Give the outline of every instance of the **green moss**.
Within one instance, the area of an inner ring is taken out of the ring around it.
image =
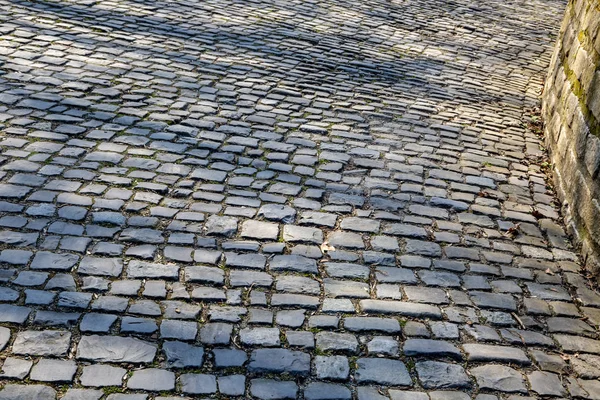
[[[356,356],[352,356],[348,358],[349,364],[351,369],[356,370],[358,369],[358,365],[357,360],[358,362],[358,357]]]
[[[224,369],[224,372],[228,374],[244,374],[246,373],[246,369],[243,367],[229,367]]]
[[[583,30],[579,32],[578,37],[579,42],[581,42],[583,44],[586,40],[586,34],[587,34],[585,30]]]
[[[600,55],[595,48],[593,39],[586,28],[578,33],[578,39],[582,48],[586,51],[591,58],[594,65],[597,65],[600,60]]]
[[[320,348],[316,347],[313,351],[313,354],[319,356],[328,356],[332,355],[332,352],[330,351],[325,351]]]
[[[112,386],[109,387],[105,387],[103,390],[106,395],[108,395],[116,393],[123,393],[124,391],[124,390],[122,387]]]
[[[588,106],[588,97],[575,73],[568,64],[564,55],[561,50],[560,57],[565,74],[571,86],[573,94],[577,97],[580,108],[585,120],[587,123],[591,134],[600,138],[600,124],[591,111]]]

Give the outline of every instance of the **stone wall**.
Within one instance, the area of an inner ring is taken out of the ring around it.
[[[600,181],[599,171],[600,161],[600,2],[596,0],[569,0],[544,89],[542,114],[545,122],[546,145],[551,152],[555,182],[566,220],[567,227],[581,246],[588,268],[597,274],[600,274]]]

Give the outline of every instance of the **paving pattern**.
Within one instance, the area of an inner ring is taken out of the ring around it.
[[[523,396],[600,399],[600,296],[592,289],[565,234],[555,199],[541,166],[540,138],[528,128],[531,109],[536,107],[564,5],[563,1],[368,0],[44,1],[0,1],[0,385],[0,400],[126,400],[202,398],[413,400],[493,400]]]

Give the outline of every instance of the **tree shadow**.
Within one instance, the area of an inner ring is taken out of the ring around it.
[[[291,21],[260,20],[254,16],[266,8],[278,10],[274,4],[262,2],[231,2],[226,4],[252,20],[248,25],[230,22],[202,26],[208,19],[202,16],[180,17],[181,13],[171,12],[172,2],[151,2],[152,9],[162,9],[161,15],[175,14],[170,18],[140,16],[103,9],[99,3],[84,6],[65,2],[15,2],[16,6],[72,23],[76,21],[81,28],[91,28],[96,34],[69,33],[68,38],[84,45],[98,45],[148,54],[152,57],[165,58],[187,57],[199,72],[212,69],[226,70],[242,66],[267,79],[284,79],[304,83],[311,82],[318,86],[327,86],[336,74],[348,75],[344,84],[356,87],[374,82],[389,88],[399,83],[420,94],[431,92],[444,96],[458,96],[458,101],[477,102],[496,102],[502,98],[502,94],[481,86],[465,89],[459,85],[452,85],[438,78],[444,73],[464,70],[464,66],[440,54],[446,51],[456,54],[456,48],[477,54],[482,59],[486,56],[475,46],[469,47],[463,39],[430,37],[429,42],[440,49],[437,53],[428,54],[392,48],[385,49],[384,39],[371,31],[364,35],[360,34],[360,26],[346,32],[342,25],[337,32],[329,30],[319,33],[318,28],[309,29]],[[337,0],[331,7],[349,11],[359,19],[375,27],[388,25],[408,34],[424,29],[417,38],[426,38],[437,31],[430,20],[418,21],[416,13],[410,13],[412,2],[379,2],[377,7]],[[301,6],[303,20],[317,17],[322,9],[317,2],[297,3]],[[432,14],[437,18],[448,18],[451,14],[446,7],[432,7]],[[219,60],[219,53],[222,48],[230,49],[229,53],[235,53],[230,62]],[[202,2],[191,2],[185,6],[177,5],[182,11],[202,8]],[[218,61],[204,62],[198,55],[216,54]],[[141,45],[139,38],[151,38],[157,45]],[[125,2],[135,12],[138,2]],[[110,37],[114,37],[113,42],[104,40],[102,30]],[[407,18],[398,22],[397,16],[403,14],[416,19]],[[167,50],[171,42],[180,49],[174,51]],[[59,30],[49,30],[58,36],[66,34]],[[15,21],[28,30],[25,21]],[[461,3],[455,2],[455,10],[459,10]],[[194,49],[187,52],[186,46]],[[375,50],[369,51],[371,44]]]

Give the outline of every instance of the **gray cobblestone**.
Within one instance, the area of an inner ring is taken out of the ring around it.
[[[267,1],[245,4],[229,1],[133,3],[118,0],[99,4],[2,2],[2,72],[0,80],[0,334],[2,398],[139,400],[208,397],[388,399],[417,400],[465,399],[492,400],[500,394],[597,398],[599,296],[583,274],[538,158],[542,139],[533,133],[528,111],[535,108],[563,4],[540,2],[474,5],[471,0],[395,3]]]

